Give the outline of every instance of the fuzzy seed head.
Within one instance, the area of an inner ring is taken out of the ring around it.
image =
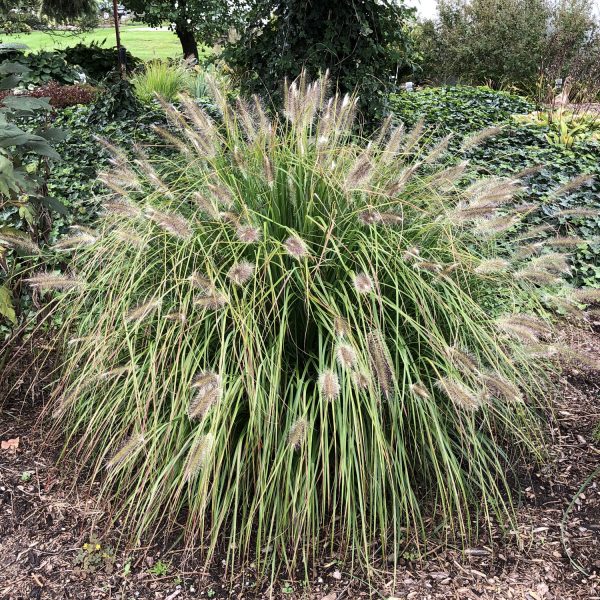
[[[321,396],[328,401],[332,401],[339,397],[340,390],[340,386],[337,374],[336,374],[331,370],[325,370],[320,374],[318,382]]]
[[[233,264],[227,274],[228,278],[235,284],[239,286],[243,286],[253,277],[255,268],[254,264],[245,260]]]
[[[477,393],[469,388],[463,383],[451,377],[445,377],[440,379],[436,382],[436,386],[459,408],[468,411],[473,411],[478,409],[483,403],[485,397],[483,392]]]
[[[353,279],[353,284],[356,291],[360,294],[367,294],[373,291],[374,287],[373,281],[367,273],[362,272],[355,275]]]
[[[249,225],[239,225],[236,230],[236,235],[239,240],[244,243],[249,244],[258,242],[261,238],[261,231],[257,228],[253,226]]]
[[[346,320],[341,317],[335,317],[334,322],[334,330],[337,337],[343,338],[348,336],[350,332],[350,328]]]
[[[308,249],[305,242],[300,237],[296,236],[290,236],[284,241],[283,245],[287,253],[292,257],[299,260],[308,256]]]
[[[211,294],[204,296],[198,297],[194,299],[194,303],[196,306],[210,310],[218,310],[224,308],[229,302],[229,298],[224,294],[220,292],[216,291]]]
[[[336,353],[336,357],[339,365],[344,368],[348,369],[352,369],[356,365],[357,361],[357,354],[354,348],[348,344],[344,343],[340,343],[337,347]]]
[[[430,394],[426,388],[420,384],[416,383],[410,384],[410,389],[413,395],[422,399],[427,400],[430,398]]]
[[[213,405],[219,401],[222,395],[221,376],[212,371],[201,371],[194,379],[192,383],[192,388],[195,392],[188,409],[188,415],[190,419],[196,419],[201,420]]]
[[[380,212],[376,210],[364,210],[358,213],[358,219],[361,224],[366,226],[370,226],[374,225],[378,223],[382,220]]]
[[[510,264],[507,260],[496,258],[482,260],[476,268],[474,269],[475,273],[482,275],[501,273],[505,272],[510,266]]]
[[[381,391],[389,399],[393,392],[396,379],[393,363],[385,340],[381,332],[375,330],[368,333],[367,338],[367,345],[372,372],[374,373],[376,380]]]
[[[369,388],[370,384],[370,377],[365,373],[361,371],[354,371],[352,374],[352,379],[354,386],[360,390],[364,390]]]
[[[209,433],[199,437],[192,445],[188,454],[184,471],[184,479],[188,481],[195,477],[198,473],[207,463],[213,452],[215,441],[214,436]]]
[[[160,307],[162,301],[155,299],[138,305],[130,310],[125,316],[125,320],[129,322],[139,322],[145,319],[149,316]]]
[[[83,286],[83,282],[79,279],[73,276],[62,275],[58,274],[42,273],[26,279],[24,280],[33,288],[41,290],[59,290],[64,291]]]
[[[288,436],[288,442],[289,446],[295,450],[299,449],[305,441],[308,430],[308,421],[304,418],[299,418],[294,422],[290,428]]]
[[[149,208],[145,211],[148,217],[164,230],[181,239],[188,239],[193,236],[193,231],[187,220],[180,215],[173,213],[158,211],[152,208]]]
[[[127,439],[121,446],[112,456],[106,464],[106,468],[110,470],[116,467],[126,461],[130,455],[144,445],[145,441],[143,434],[136,434]]]

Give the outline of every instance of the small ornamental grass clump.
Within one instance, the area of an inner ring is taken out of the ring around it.
[[[527,350],[548,342],[549,326],[539,318],[517,314],[490,314],[484,300],[498,296],[510,307],[537,290],[535,272],[561,273],[565,266],[556,256],[545,262],[530,258],[501,260],[493,253],[509,219],[519,219],[505,207],[518,191],[517,182],[491,178],[460,192],[455,184],[468,166],[436,166],[445,148],[422,149],[419,128],[409,133],[387,121],[373,139],[358,144],[351,134],[357,99],[327,95],[325,79],[309,85],[302,79],[288,87],[284,119],[272,123],[257,98],[229,105],[220,89],[213,90],[223,118],[219,125],[193,103],[182,97],[180,111],[163,102],[172,125],[167,144],[183,154],[152,163],[142,152],[132,165],[114,148],[113,170],[100,177],[110,189],[103,221],[88,243],[72,248],[74,274],[58,282],[39,276],[30,282],[41,288],[61,288],[65,328],[65,363],[52,411],[67,439],[65,451],[76,456],[91,478],[101,480],[100,497],[114,500],[114,515],[137,540],[182,527],[185,543],[208,561],[218,552],[232,564],[251,557],[259,567],[307,561],[327,548],[350,553],[364,565],[391,553],[397,558],[411,534],[423,534],[431,523],[444,526],[448,536],[468,535],[475,513],[505,517],[511,513],[507,478],[513,460],[540,447],[535,415],[543,354]]]

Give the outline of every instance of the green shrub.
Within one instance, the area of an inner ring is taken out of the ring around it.
[[[510,122],[511,117],[516,114],[526,114],[534,111],[534,104],[519,96],[505,92],[492,90],[488,87],[452,86],[422,88],[416,91],[393,94],[390,99],[390,110],[408,126],[413,126],[422,118],[426,124],[435,127],[439,135],[453,134],[456,139],[474,133],[489,126]]]
[[[102,47],[106,40],[101,43],[93,42],[88,45],[81,43],[71,47],[66,48],[62,52],[68,64],[78,66],[85,72],[87,76],[96,81],[100,81],[113,71],[119,68],[117,48],[113,47],[109,48]],[[131,71],[140,66],[141,61],[135,57],[128,51],[126,55],[127,68]]]
[[[394,0],[324,0],[308,3],[304,0],[290,0],[284,3],[272,0],[259,0],[251,4],[252,10],[245,27],[241,28],[241,38],[226,48],[224,57],[240,80],[242,93],[256,93],[269,98],[278,105],[282,104],[283,78],[294,78],[304,69],[315,78],[328,70],[341,93],[358,91],[361,114],[368,122],[376,124],[387,111],[388,93],[395,89],[402,77],[412,73],[415,59],[407,27],[415,11]]]
[[[68,64],[60,52],[48,51],[41,51],[36,53],[22,54],[9,60],[22,65],[28,69],[21,82],[23,87],[44,85],[52,81],[62,84],[73,84],[81,81],[81,71]]]
[[[391,552],[396,561],[412,533],[431,532],[432,521],[455,539],[469,532],[476,513],[505,520],[510,513],[509,477],[517,457],[540,450],[536,409],[543,396],[540,390],[549,325],[537,317],[510,312],[523,299],[537,307],[532,279],[557,287],[565,259],[546,244],[544,258],[515,257],[510,263],[494,257],[497,240],[519,217],[502,208],[517,190],[512,182],[494,178],[459,192],[455,185],[465,168],[437,166],[445,145],[421,149],[418,130],[406,133],[387,124],[369,146],[356,145],[350,135],[356,99],[336,97],[327,102],[323,80],[309,86],[301,81],[288,90],[285,105],[287,121],[271,123],[257,100],[230,105],[216,93],[223,124],[219,127],[192,100],[182,100],[183,113],[164,104],[172,123],[180,128],[179,138],[163,132],[169,146],[182,154],[150,161],[141,151],[135,163],[113,148],[114,170],[99,177],[113,192],[105,201],[105,218],[97,230],[86,230],[60,244],[59,251],[74,250],[73,275],[40,274],[29,280],[34,288],[62,290],[57,309],[64,322],[65,362],[51,407],[58,431],[66,434],[65,453],[76,456],[90,478],[102,480],[97,495],[115,502],[114,518],[137,540],[184,525],[184,542],[208,561],[218,551],[230,563],[253,556],[259,572],[284,560],[287,569],[332,547],[366,565]]]
[[[190,74],[186,63],[181,62],[177,63],[156,60],[146,63],[143,71],[136,74],[131,81],[137,96],[143,102],[149,102],[155,99],[156,95],[160,96],[168,101],[172,101],[176,99],[178,95],[187,89],[190,81]]]

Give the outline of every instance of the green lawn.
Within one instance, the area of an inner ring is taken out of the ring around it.
[[[121,32],[122,42],[132,54],[144,60],[156,58],[180,57],[182,51],[178,39],[174,33],[165,28],[150,30],[144,26],[134,25],[122,26]],[[106,47],[115,46],[115,34],[113,28],[99,28],[80,35],[64,32],[47,33],[43,32],[33,32],[28,34],[0,35],[0,43],[16,42],[26,44],[31,51],[59,49],[74,45],[80,42],[89,43],[93,41],[101,42],[106,39]]]

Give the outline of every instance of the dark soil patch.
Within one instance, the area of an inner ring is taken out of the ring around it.
[[[541,470],[534,469],[518,510],[518,526],[506,536],[494,531],[481,533],[477,546],[464,550],[446,549],[421,561],[408,561],[394,572],[382,569],[367,582],[348,575],[336,555],[313,567],[313,580],[308,588],[296,582],[279,580],[270,588],[257,590],[251,567],[236,574],[233,579],[217,567],[210,571],[194,570],[192,562],[181,563],[181,553],[153,548],[114,551],[111,545],[116,533],[102,530],[102,515],[94,500],[94,490],[75,487],[69,466],[56,467],[56,449],[45,446],[39,416],[51,362],[32,359],[44,344],[35,343],[13,358],[9,376],[0,383],[0,441],[18,440],[18,447],[0,451],[0,600],[51,599],[145,599],[182,600],[194,598],[313,598],[328,600],[375,597],[420,600],[447,599],[600,600],[600,475],[592,476],[600,463],[600,443],[596,429],[600,420],[600,373],[571,365],[560,378],[552,445],[548,463]],[[577,345],[600,358],[600,338],[597,334],[576,334]]]

